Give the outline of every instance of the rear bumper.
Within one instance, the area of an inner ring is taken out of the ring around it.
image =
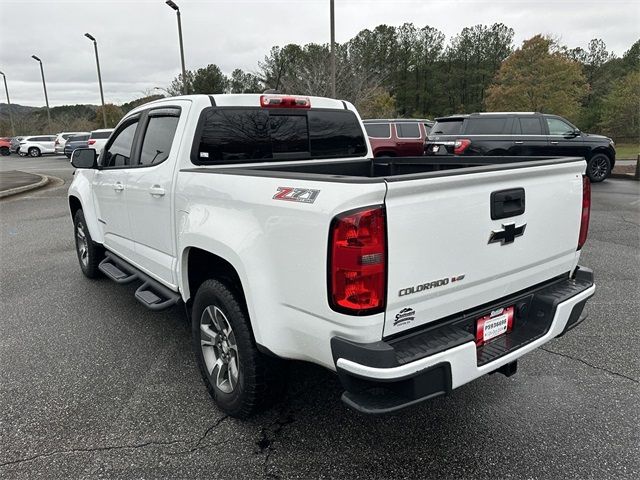
[[[364,413],[378,414],[392,412],[446,393],[483,375],[499,370],[515,372],[515,362],[518,358],[578,325],[584,318],[582,314],[585,303],[595,292],[592,270],[578,267],[574,279],[564,278],[517,294],[471,312],[467,312],[399,338],[367,344],[359,344],[337,337],[333,338],[331,344],[337,372],[345,391],[341,399],[349,406]],[[485,311],[513,303],[519,311],[512,331],[480,347],[476,346],[473,331],[476,319]]]

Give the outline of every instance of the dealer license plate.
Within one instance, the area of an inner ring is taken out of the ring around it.
[[[476,344],[479,346],[510,331],[513,326],[514,306],[509,306],[509,307],[497,309],[486,315],[478,319],[476,323]]]

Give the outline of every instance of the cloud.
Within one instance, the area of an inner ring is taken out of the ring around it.
[[[44,101],[38,64],[29,57],[34,53],[43,59],[51,106],[72,103],[98,103],[97,75],[92,43],[82,35],[87,31],[97,37],[106,101],[120,103],[140,97],[143,92],[157,86],[166,87],[180,71],[180,63],[175,12],[165,5],[163,0],[113,1],[95,0],[46,2],[31,0],[3,0],[0,17],[20,19],[14,22],[4,22],[0,34],[0,68],[7,74],[12,101],[26,105],[43,105]],[[502,22],[516,30],[516,44],[538,33],[550,34],[571,47],[586,47],[591,38],[602,38],[617,55],[622,55],[640,35],[640,2],[628,0],[588,1],[450,0],[439,2],[426,2],[422,0],[336,0],[336,41],[347,41],[363,28],[371,28],[383,23],[394,25],[411,22],[418,26],[429,25],[441,30],[450,38],[466,26]],[[215,62],[226,74],[237,68],[254,71],[273,45],[329,41],[328,0],[219,0],[211,1],[177,0],[181,8],[187,69],[195,69]]]

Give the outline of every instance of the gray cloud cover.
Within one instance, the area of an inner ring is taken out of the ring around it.
[[[0,69],[7,74],[12,102],[27,105],[43,105],[44,101],[38,66],[29,56],[36,54],[44,61],[50,104],[99,103],[95,63],[91,42],[82,35],[88,31],[98,39],[106,102],[122,103],[134,99],[156,86],[165,87],[180,71],[175,13],[161,0],[87,0],[67,1],[0,0]],[[515,29],[515,45],[537,33],[549,34],[570,47],[586,47],[590,38],[602,38],[617,55],[622,55],[640,36],[640,2],[627,0],[540,0],[464,0],[416,1],[336,0],[336,41],[345,42],[363,28],[371,28],[383,23],[394,25],[411,22],[418,26],[430,25],[441,30],[450,38],[466,26],[502,22]],[[228,74],[235,68],[253,71],[272,46],[289,43],[328,42],[329,35],[328,10],[329,0],[271,1],[220,0],[210,1],[176,0],[182,11],[186,63],[189,70],[215,62]]]

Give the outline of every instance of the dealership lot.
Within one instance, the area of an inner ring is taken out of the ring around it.
[[[587,306],[588,319],[581,327],[523,358],[515,377],[489,376],[421,406],[390,417],[364,417],[343,407],[335,375],[308,364],[291,364],[287,397],[275,408],[245,423],[225,417],[212,404],[198,375],[183,314],[179,308],[157,314],[147,310],[134,299],[132,287],[121,287],[105,279],[93,283],[82,276],[75,255],[65,192],[74,172],[65,157],[21,158],[0,158],[0,170],[32,171],[56,177],[49,188],[0,201],[1,284],[0,361],[0,478],[124,477],[307,478],[473,477],[478,478],[636,477],[640,474],[638,424],[640,368],[637,354],[640,278],[640,194],[637,182],[611,179],[594,186],[590,236],[581,263],[594,270],[599,290]]]

